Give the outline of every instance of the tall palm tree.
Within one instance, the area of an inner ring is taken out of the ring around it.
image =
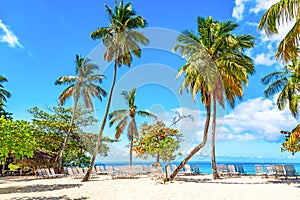
[[[142,56],[141,55],[141,48],[137,45],[141,44],[145,45],[150,41],[145,37],[143,33],[137,31],[134,29],[140,28],[144,28],[146,24],[145,19],[141,16],[136,16],[136,12],[132,10],[132,5],[129,3],[124,4],[123,0],[120,1],[119,6],[117,0],[115,0],[115,9],[112,9],[105,4],[106,10],[109,16],[110,26],[100,28],[91,33],[91,38],[96,39],[101,39],[106,48],[104,55],[104,59],[107,61],[114,61],[114,71],[107,104],[106,109],[100,130],[98,136],[97,143],[91,159],[90,166],[84,177],[81,181],[85,181],[89,180],[91,171],[98,153],[98,149],[101,144],[102,136],[106,123],[110,107],[111,101],[116,79],[117,72],[117,68],[124,64],[130,67],[132,59],[132,54],[138,57]]]
[[[135,137],[138,137],[138,132],[136,123],[135,119],[136,115],[147,117],[150,117],[156,119],[155,115],[151,113],[146,111],[137,110],[136,111],[137,107],[135,104],[135,99],[136,89],[134,88],[128,93],[127,91],[123,91],[121,94],[124,98],[128,106],[128,109],[117,110],[110,113],[109,116],[110,121],[109,124],[111,126],[116,123],[117,123],[115,136],[116,139],[119,139],[121,135],[127,127],[127,135],[130,142],[130,167],[132,164],[132,155],[133,141]]]
[[[233,35],[232,32],[238,25],[231,21],[227,21],[221,22],[213,21],[211,17],[207,18],[198,18],[198,30],[201,40],[208,54],[216,65],[222,81],[222,86],[218,84],[213,93],[213,107],[212,130],[211,156],[212,164],[213,178],[218,179],[215,157],[215,140],[216,118],[216,108],[217,100],[224,107],[221,96],[223,92],[226,99],[231,107],[234,107],[236,97],[241,99],[243,95],[243,85],[248,85],[248,74],[254,74],[254,66],[252,60],[243,53],[243,49],[254,47],[254,37],[248,34],[238,35]],[[219,100],[215,97],[219,96]]]
[[[279,44],[277,48],[276,57],[278,59],[282,59],[286,63],[291,60],[295,57],[299,56],[299,52],[296,50],[299,46],[300,40],[300,0],[280,0],[280,1],[271,6],[264,14],[261,19],[258,27],[260,30],[264,29],[268,35],[278,34],[278,27],[283,24],[288,23],[294,22],[293,26]]]
[[[66,135],[60,152],[57,158],[58,162],[58,170],[61,170],[62,164],[62,156],[70,134],[71,134],[72,128],[74,124],[77,105],[80,98],[84,99],[85,107],[94,109],[91,97],[96,97],[102,101],[102,97],[107,95],[106,91],[101,88],[98,84],[101,83],[105,76],[94,73],[99,69],[97,65],[93,64],[89,58],[84,58],[76,54],[76,64],[75,68],[76,76],[61,76],[55,81],[55,85],[60,85],[65,84],[70,85],[59,95],[59,105],[62,106],[68,98],[72,97],[74,101],[72,115],[69,128]]]
[[[211,115],[211,101],[212,95],[214,90],[216,90],[216,85],[221,85],[219,75],[216,67],[207,53],[204,46],[201,42],[200,37],[191,31],[184,31],[183,34],[179,35],[177,41],[180,43],[174,46],[174,51],[178,51],[182,56],[186,58],[186,65],[182,66],[177,75],[178,77],[184,74],[185,78],[183,82],[179,92],[182,93],[183,89],[185,89],[190,92],[194,101],[199,93],[201,101],[204,105],[207,113],[204,128],[202,142],[195,147],[183,160],[167,179],[168,181],[174,179],[179,172],[192,156],[194,156],[205,145],[207,140],[210,121]],[[221,97],[219,97],[222,103]]]
[[[289,106],[289,109],[294,117],[298,117],[299,113],[298,112],[298,102],[300,98],[300,88],[299,84],[300,80],[300,57],[294,58],[290,64],[286,65],[282,71],[277,71],[269,74],[262,78],[262,83],[269,86],[264,90],[265,97],[269,97],[280,92],[277,100],[277,105],[279,110],[283,110],[288,102]]]
[[[2,83],[7,82],[8,82],[7,78],[5,76],[1,75],[0,76],[0,105],[1,107],[4,106],[4,102],[6,102],[9,97],[10,99],[11,95],[7,90],[5,90],[3,85],[2,84]]]
[[[209,91],[210,98],[209,100],[213,105],[212,132],[212,142],[211,153],[213,177],[215,179],[219,178],[217,171],[215,157],[215,145],[216,113],[217,102],[224,107],[224,99],[223,94],[225,94],[226,99],[232,107],[234,106],[236,97],[242,98],[243,92],[243,84],[246,85],[248,78],[248,73],[252,74],[254,71],[254,66],[250,58],[243,54],[242,51],[245,48],[250,48],[254,46],[254,38],[249,35],[234,35],[230,33],[238,26],[231,21],[220,22],[213,21],[211,17],[205,18],[197,17],[198,27],[198,35],[196,35],[190,31],[185,31],[183,35],[178,38],[178,42],[184,42],[184,45],[177,45],[176,48],[184,49],[182,51],[189,51],[192,45],[201,55],[194,54],[189,55],[194,58],[187,59],[187,63],[193,59],[197,66],[190,65],[189,67],[197,68],[191,76],[192,77],[191,81],[192,85],[197,86],[199,90]],[[199,76],[205,80],[205,84],[198,84],[197,82],[199,78],[195,78],[194,76]],[[212,76],[208,76],[207,73],[203,73],[203,70],[213,70]],[[193,156],[198,151],[194,151],[193,155],[188,154],[185,160]],[[207,84],[211,86],[211,90],[205,89]],[[204,129],[204,135],[206,138],[208,129]],[[210,116],[207,115],[206,121],[210,121]],[[206,140],[202,140],[203,146],[205,145]],[[190,81],[187,75],[185,81]],[[199,145],[198,145],[196,150],[200,150]],[[190,39],[181,40],[186,37]],[[182,84],[185,88],[186,84]],[[203,103],[206,102],[202,100]]]

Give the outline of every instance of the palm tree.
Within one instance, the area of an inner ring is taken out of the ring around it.
[[[2,84],[2,83],[7,82],[8,82],[7,78],[5,76],[1,75],[0,76],[0,105],[1,107],[4,106],[4,102],[6,102],[9,97],[10,99],[11,95],[7,90],[5,90],[3,85]]]
[[[89,58],[83,58],[76,54],[76,64],[75,68],[76,76],[61,76],[55,81],[55,85],[69,84],[69,86],[60,94],[59,99],[59,105],[62,106],[68,98],[72,97],[74,101],[72,115],[69,128],[66,135],[60,152],[57,158],[58,162],[58,170],[60,171],[62,164],[62,156],[70,134],[71,134],[72,128],[74,124],[77,105],[80,98],[83,98],[86,107],[94,109],[91,97],[96,97],[102,101],[102,97],[107,95],[106,91],[96,84],[101,83],[105,76],[94,73],[99,69],[97,65],[93,64]]]
[[[192,48],[196,49],[199,54],[190,54],[189,56],[194,58],[187,58],[187,64],[193,59],[196,64],[196,66],[191,65],[186,68],[194,68],[191,76],[192,78],[186,75],[185,81],[191,81],[194,91],[193,95],[195,95],[196,88],[201,91],[204,89],[204,91],[209,92],[210,98],[208,101],[213,101],[212,136],[212,142],[211,153],[213,177],[215,179],[219,178],[216,167],[215,154],[215,139],[216,117],[216,108],[217,102],[224,107],[224,100],[223,93],[224,93],[229,104],[233,107],[235,103],[235,96],[241,98],[243,94],[243,84],[247,85],[248,73],[252,74],[254,71],[254,67],[250,58],[241,53],[244,48],[250,48],[254,46],[254,38],[249,35],[240,35],[236,36],[231,34],[231,31],[235,29],[238,26],[231,21],[220,22],[213,21],[211,17],[205,18],[197,18],[199,36],[190,31],[186,31],[178,39],[179,42],[183,42],[184,45],[177,45],[176,48],[182,49],[182,54]],[[203,70],[213,70],[214,73],[210,75],[203,73]],[[185,159],[193,156],[200,149],[198,144],[197,151],[194,151],[192,155],[189,154]],[[205,79],[205,84],[200,84],[196,82],[201,79]],[[204,137],[207,137],[207,133],[208,129],[204,129]],[[207,115],[206,121],[210,121],[210,115]],[[210,90],[205,89],[208,85],[212,86]],[[204,138],[201,144],[205,145],[206,141]],[[191,86],[184,83],[183,86]],[[194,76],[199,76],[202,78],[197,78]],[[189,38],[183,40],[182,38]],[[206,102],[202,100],[203,103]]]
[[[208,54],[216,65],[220,74],[222,85],[217,84],[212,96],[213,96],[213,107],[212,130],[211,156],[212,164],[213,178],[218,179],[215,157],[215,140],[216,118],[216,108],[217,100],[224,108],[222,94],[223,93],[225,94],[225,98],[233,109],[236,97],[241,99],[243,95],[243,85],[248,85],[248,74],[254,74],[254,66],[252,60],[243,53],[243,50],[247,48],[252,48],[254,45],[254,37],[248,34],[238,35],[234,35],[231,33],[238,25],[231,21],[227,21],[221,22],[213,21],[211,17],[208,18],[198,18],[198,28],[201,41],[205,48]]]
[[[278,32],[278,27],[286,23],[291,23],[295,19],[293,26],[279,44],[277,48],[276,57],[278,59],[282,59],[286,63],[291,60],[295,57],[299,56],[299,51],[298,53],[297,49],[299,45],[300,37],[300,0],[280,0],[280,1],[271,6],[264,14],[261,19],[258,27],[260,30],[264,29],[268,35],[277,34]]]
[[[279,110],[283,110],[287,104],[288,103],[289,104],[289,108],[291,112],[294,117],[298,117],[298,102],[300,98],[300,93],[299,95],[300,89],[299,85],[300,79],[300,57],[292,59],[292,60],[291,64],[286,65],[282,71],[277,71],[269,74],[262,78],[262,82],[264,85],[268,85],[268,86],[264,91],[265,97],[269,97],[279,92],[279,95],[277,99],[277,105],[279,109]]]
[[[136,89],[134,88],[128,93],[127,91],[123,91],[121,94],[124,98],[128,106],[128,109],[116,110],[109,114],[109,118],[110,120],[109,125],[111,126],[116,123],[117,123],[115,136],[116,139],[119,139],[121,134],[123,133],[126,127],[127,127],[127,135],[130,142],[130,167],[132,164],[132,154],[133,142],[134,138],[138,137],[138,132],[136,123],[135,118],[136,115],[147,117],[155,118],[156,119],[155,115],[151,113],[146,111],[137,110],[136,111],[137,107],[135,104],[135,99]]]
[[[194,156],[205,145],[207,140],[210,121],[211,115],[211,100],[213,91],[215,90],[215,87],[218,83],[220,86],[220,81],[216,66],[214,64],[208,54],[207,54],[203,45],[200,41],[200,37],[196,35],[191,31],[184,31],[183,34],[179,35],[177,41],[180,43],[174,46],[174,51],[179,51],[182,56],[186,58],[186,65],[182,66],[177,75],[178,77],[184,74],[185,78],[179,91],[181,94],[184,88],[189,92],[191,92],[192,98],[194,101],[198,93],[199,93],[201,101],[204,105],[207,113],[204,128],[202,142],[195,147],[183,160],[167,179],[167,181],[173,180],[179,172],[192,156]]]
[[[114,10],[109,7],[105,4],[106,9],[109,17],[110,22],[110,26],[100,28],[91,33],[91,38],[96,39],[102,39],[103,44],[106,46],[106,50],[104,54],[104,59],[107,61],[114,61],[114,71],[107,104],[106,109],[100,130],[98,136],[97,143],[95,148],[93,154],[88,170],[82,181],[86,181],[89,180],[91,171],[98,153],[98,149],[101,144],[102,136],[106,123],[110,107],[111,101],[116,79],[117,72],[117,68],[124,64],[130,67],[132,59],[132,54],[138,57],[142,56],[141,55],[141,50],[138,45],[139,43],[145,45],[150,41],[144,36],[144,34],[135,30],[135,29],[140,28],[144,28],[146,24],[145,19],[141,16],[136,16],[136,12],[132,10],[132,6],[131,3],[126,3],[124,6],[123,0],[121,0],[119,6],[117,1],[115,1],[115,6]]]

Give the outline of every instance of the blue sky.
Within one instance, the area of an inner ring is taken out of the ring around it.
[[[176,73],[180,66],[184,64],[184,60],[171,50],[178,33],[186,29],[196,30],[196,16],[206,17],[211,16],[216,20],[235,20],[239,25],[234,34],[252,34],[257,38],[255,48],[246,52],[254,61],[256,70],[255,74],[251,76],[242,101],[238,101],[234,109],[221,110],[219,120],[224,126],[219,128],[216,152],[219,160],[228,159],[265,162],[274,161],[295,162],[299,161],[299,155],[292,156],[288,153],[280,153],[280,146],[283,139],[279,130],[290,130],[297,124],[297,120],[292,117],[288,110],[279,111],[275,105],[276,97],[266,98],[262,95],[264,87],[259,80],[268,73],[279,69],[283,66],[274,59],[275,50],[278,42],[286,32],[287,28],[283,28],[279,35],[268,38],[264,32],[257,31],[257,25],[265,9],[279,0],[266,1],[262,0],[223,0],[201,1],[197,0],[175,1],[166,0],[162,1],[144,1],[132,0],[133,8],[148,21],[148,27],[143,33],[153,41],[147,46],[142,48],[143,52],[141,59],[134,59],[131,69],[123,66],[119,71],[117,85],[111,110],[124,107],[123,100],[119,95],[122,90],[137,87],[136,103],[140,109],[147,109],[155,113],[169,124],[177,111],[184,114],[193,114],[195,121],[184,121],[176,127],[186,134],[187,143],[182,146],[183,150],[187,151],[201,140],[204,116],[201,105],[192,102],[188,94],[179,95],[178,92],[182,79],[175,80]],[[31,119],[27,109],[37,106],[41,109],[57,105],[59,93],[65,88],[54,85],[54,80],[62,75],[73,75],[75,55],[90,56],[101,68],[100,72],[108,77],[101,86],[108,91],[110,85],[112,72],[110,63],[105,63],[102,58],[103,46],[99,45],[100,41],[94,41],[88,35],[97,28],[108,25],[108,18],[105,12],[104,2],[99,0],[91,0],[86,3],[79,1],[38,0],[21,1],[12,0],[1,2],[0,11],[0,73],[6,76],[9,82],[5,84],[5,88],[10,91],[12,95],[7,104],[7,110],[13,113],[14,119]],[[110,158],[105,158],[111,160],[129,155],[125,147],[127,139],[124,135],[121,143],[113,146]],[[97,110],[96,116],[101,120],[106,100],[94,103]],[[208,159],[209,145],[194,159]],[[115,129],[106,127],[105,135],[112,136]],[[113,6],[113,0],[106,0],[107,5]],[[73,101],[69,100],[66,106],[71,106]]]

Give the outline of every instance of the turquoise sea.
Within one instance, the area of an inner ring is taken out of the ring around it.
[[[220,162],[216,164],[228,164],[243,165],[244,170],[246,174],[255,174],[255,170],[254,165],[259,164],[265,166],[263,165],[272,164],[292,164],[294,165],[297,172],[300,173],[300,163],[271,163],[247,162]],[[191,161],[187,163],[189,164],[193,167],[194,165],[198,165],[202,174],[210,174],[212,173],[211,166],[211,162],[205,161]],[[106,165],[117,166],[128,165],[128,162],[114,162],[106,163],[96,162],[95,165],[102,165],[105,167]],[[135,162],[132,164],[137,165],[145,164],[150,166],[153,162]],[[180,163],[179,161],[175,161],[175,162],[170,163],[173,164],[179,165]],[[167,163],[161,163],[163,166]]]

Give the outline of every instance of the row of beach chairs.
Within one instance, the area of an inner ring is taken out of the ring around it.
[[[265,171],[263,170],[263,166],[261,165],[254,165],[255,169],[257,175],[272,176],[276,177],[274,178],[279,178],[283,177],[287,179],[287,178],[291,177],[295,177],[297,180],[297,178],[299,175],[294,166],[295,165],[287,164],[278,164],[274,165],[268,164],[270,165],[264,165]]]
[[[38,168],[37,171],[37,176],[40,178],[57,178],[66,176],[66,174],[56,174],[53,168],[47,169],[49,168]]]
[[[263,175],[267,177],[269,176],[273,176],[276,178],[285,177],[286,179],[289,177],[295,177],[297,180],[297,176],[300,174],[296,172],[294,165],[288,164],[283,164],[269,165],[271,164],[266,165],[256,164],[255,166],[254,164],[255,171],[255,175]],[[224,164],[220,164],[217,166],[218,172],[221,175],[225,175],[230,176],[241,175],[246,174],[244,170],[243,165],[236,165],[230,164],[226,165]]]

